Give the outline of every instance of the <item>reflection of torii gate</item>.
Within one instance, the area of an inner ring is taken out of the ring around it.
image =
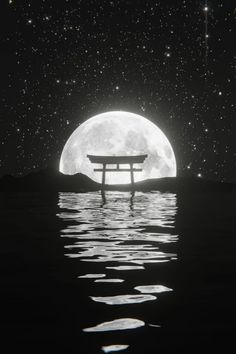
[[[105,173],[108,172],[130,172],[132,188],[134,187],[134,172],[141,172],[143,168],[134,168],[133,165],[143,163],[145,159],[146,159],[148,155],[146,153],[145,155],[125,156],[105,156],[91,155],[87,155],[87,156],[91,162],[92,163],[98,164],[102,164],[104,168],[94,168],[95,173],[96,172],[102,172],[102,189],[104,189],[105,183]],[[131,168],[120,168],[121,163],[122,164],[129,164]],[[106,165],[110,165],[108,164],[115,165],[116,165],[116,168],[106,168]]]

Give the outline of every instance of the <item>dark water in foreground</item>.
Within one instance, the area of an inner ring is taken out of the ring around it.
[[[196,195],[185,197],[169,193],[135,193],[107,192],[103,199],[99,192],[81,194],[75,193],[61,193],[51,196],[33,194],[3,195],[1,200],[2,246],[1,254],[2,284],[2,302],[4,306],[1,327],[10,349],[15,345],[35,352],[49,349],[55,352],[74,353],[107,353],[112,352],[137,353],[208,352],[229,348],[235,337],[235,287],[236,259],[235,199],[233,195]]]

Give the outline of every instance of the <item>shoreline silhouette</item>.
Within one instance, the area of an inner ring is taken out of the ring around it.
[[[88,177],[80,173],[73,175],[65,175],[52,168],[48,168],[20,177],[15,177],[8,175],[3,176],[0,180],[0,192],[19,191],[25,192],[30,191],[78,192],[84,192],[97,191],[101,190],[101,184],[93,181]],[[146,192],[151,191],[172,192],[174,193],[201,192],[205,193],[210,192],[228,192],[236,190],[236,183],[230,183],[207,180],[203,178],[195,177],[171,177],[150,179],[134,183],[134,189],[131,184],[107,185],[104,186],[104,190],[119,191],[142,191]]]

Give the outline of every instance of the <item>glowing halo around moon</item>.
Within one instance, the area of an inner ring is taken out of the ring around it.
[[[72,175],[77,173],[81,173],[101,184],[102,172],[94,172],[94,167],[102,167],[92,164],[87,157],[87,154],[91,155],[128,156],[147,154],[148,156],[142,165],[134,167],[142,167],[142,172],[134,172],[135,181],[139,181],[153,178],[172,177],[176,177],[176,161],[173,149],[169,141],[165,135],[157,126],[147,119],[139,115],[128,112],[120,111],[112,111],[93,116],[78,127],[69,138],[64,147],[61,156],[59,169],[63,174]],[[106,172],[106,184],[126,184],[130,183],[130,172]],[[124,164],[121,168],[126,167]]]

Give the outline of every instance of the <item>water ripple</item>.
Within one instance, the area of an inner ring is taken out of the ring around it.
[[[158,304],[159,300],[154,294],[162,293],[171,295],[175,290],[162,284],[156,284],[158,269],[166,267],[177,259],[177,255],[173,250],[173,245],[179,240],[174,227],[176,211],[176,195],[169,193],[144,193],[138,192],[133,196],[128,193],[116,192],[107,192],[104,199],[98,192],[82,193],[60,193],[59,198],[60,211],[58,215],[67,225],[61,232],[61,236],[68,241],[65,247],[65,256],[73,262],[83,262],[83,270],[88,273],[79,276],[77,281],[81,281],[81,288],[86,282],[82,283],[83,277],[93,282],[92,288],[97,296],[90,296],[91,301],[98,303],[96,306],[119,305],[126,308],[127,318],[112,319],[94,326],[82,329],[85,332],[102,332],[135,329],[146,325],[143,321],[129,317],[128,309],[134,308],[138,311],[138,306],[145,306],[146,301]],[[129,345],[116,344],[104,347],[100,348],[106,353],[127,349]],[[122,272],[122,279],[113,277],[114,271]],[[148,317],[145,321],[152,327],[160,328],[159,324],[150,324]],[[133,290],[138,291],[140,294],[132,294]],[[123,283],[118,289],[116,283]],[[121,290],[121,294],[117,295],[117,289]],[[147,278],[150,283],[147,285]],[[88,308],[88,313],[92,310]]]
[[[143,286],[138,286],[134,287],[134,289],[142,293],[160,293],[168,291],[173,291],[173,289],[160,285],[147,285]]]
[[[102,350],[104,353],[108,353],[118,351],[124,350],[128,348],[130,346],[128,345],[111,345],[109,346],[104,346],[103,345]]]
[[[114,305],[133,304],[142,303],[148,301],[156,300],[156,297],[151,295],[115,295],[117,296],[98,297],[90,297],[93,301],[98,302],[104,303],[110,305]]]
[[[93,327],[91,327],[83,329],[84,332],[96,332],[111,331],[126,330],[131,329],[135,329],[143,326],[146,324],[142,321],[137,319],[129,318],[120,318],[122,319],[117,319],[112,321],[106,322],[104,322]]]
[[[139,192],[136,197],[131,211],[127,202],[127,193],[123,193],[109,192],[107,199],[111,198],[109,202],[102,208],[100,206],[101,199],[98,193],[88,193],[84,194],[68,193],[60,193],[60,198],[59,205],[62,210],[58,216],[64,220],[70,223],[66,229],[62,230],[62,237],[72,238],[74,243],[65,247],[67,251],[65,255],[70,258],[78,258],[83,262],[130,263],[142,265],[149,263],[161,263],[169,261],[177,257],[175,253],[169,253],[159,250],[159,245],[162,244],[174,243],[178,240],[178,236],[172,232],[173,228],[174,218],[176,211],[176,199],[175,195],[170,193],[164,194],[158,192],[145,194]]]

